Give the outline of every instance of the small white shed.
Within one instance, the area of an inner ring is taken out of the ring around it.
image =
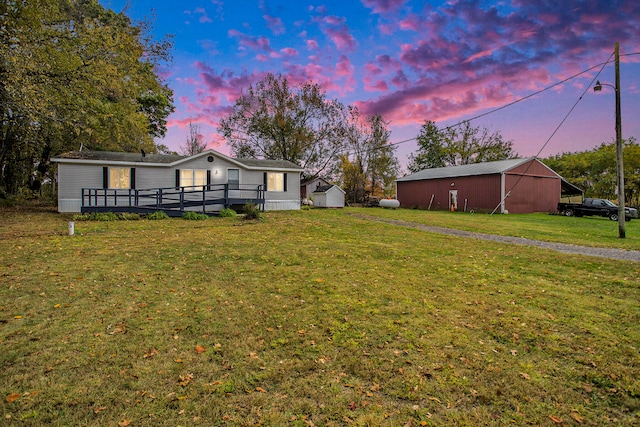
[[[315,207],[336,208],[343,208],[345,205],[345,191],[336,185],[326,185],[317,187],[315,191],[312,193]]]

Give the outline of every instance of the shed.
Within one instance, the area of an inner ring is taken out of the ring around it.
[[[341,188],[335,185],[318,186],[312,194],[314,199],[314,206],[318,207],[333,208],[343,208],[345,205],[345,191]]]
[[[524,159],[514,159],[457,166],[427,169],[406,176],[397,180],[397,198],[403,207],[425,208],[438,210],[458,210],[484,212],[516,213],[551,212],[557,211],[557,205],[562,195],[581,194],[582,190],[572,185],[538,159],[533,157]]]

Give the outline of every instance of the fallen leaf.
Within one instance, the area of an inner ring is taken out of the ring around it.
[[[94,414],[97,414],[107,409],[106,407],[102,406],[103,407],[99,407],[94,410]]]
[[[197,354],[200,354],[204,352],[205,350],[205,348],[204,347],[200,345],[196,345],[195,350]]]
[[[266,390],[260,387],[256,387],[255,390],[262,393],[266,393]]]
[[[177,358],[179,359],[174,359],[174,362],[177,363],[181,363],[183,362],[182,359],[181,359]]]
[[[524,379],[529,380],[530,380],[530,376],[526,373],[522,372],[520,374]]]
[[[188,375],[184,376],[180,375],[179,378],[179,383],[182,387],[186,387],[194,377],[193,373],[189,373]]]
[[[131,420],[123,419],[122,421],[118,422],[118,426],[121,427],[126,427],[130,425],[131,424]]]
[[[56,308],[56,309],[61,307],[61,304],[59,303],[57,304],[56,304],[52,307]]]
[[[6,401],[9,403],[12,403],[17,400],[21,397],[21,395],[17,393],[11,393],[6,397]]]
[[[14,319],[22,319],[22,316],[21,315],[18,315],[14,316]]]
[[[571,412],[571,417],[576,421],[579,423],[582,423],[584,420],[584,418],[577,413],[573,412],[572,414]]]
[[[152,349],[154,350],[152,350],[148,352],[143,355],[143,358],[151,358],[158,354],[159,353],[158,350]]]
[[[554,422],[559,424],[563,423],[563,422],[562,418],[556,416],[550,415],[549,418]]]

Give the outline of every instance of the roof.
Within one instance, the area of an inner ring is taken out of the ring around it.
[[[243,166],[247,169],[287,170],[302,171],[301,167],[292,162],[284,160],[252,159],[238,159],[230,157],[211,149],[192,156],[184,156],[172,154],[150,154],[122,152],[95,151],[87,150],[68,152],[51,158],[52,162],[65,163],[128,163],[139,164],[143,163],[149,166],[165,166],[176,165],[198,157],[210,155],[225,159],[233,163]]]
[[[337,185],[332,184],[330,185],[326,185],[320,186],[319,185],[313,193],[325,193],[327,192],[334,187],[338,190],[344,193],[345,193],[345,191]]]
[[[89,160],[102,161],[125,162],[139,162],[154,163],[169,164],[187,157],[178,155],[149,153],[149,154],[123,152],[115,152],[99,151],[84,150],[80,151],[75,151],[64,153],[54,157],[58,159]]]
[[[301,181],[301,185],[306,185],[311,183],[315,181],[321,181],[328,185],[329,185],[329,181],[326,179],[322,177],[317,176],[313,176],[311,177],[305,178],[305,179]]]
[[[406,176],[397,180],[398,182],[424,180],[444,178],[449,178],[465,176],[487,175],[503,173],[528,162],[532,160],[537,160],[535,158],[520,159],[511,159],[498,161],[477,163],[465,165],[426,169]]]
[[[284,160],[255,159],[250,159],[236,158],[235,160],[249,167],[257,167],[273,169],[301,169],[301,167],[290,161]]]

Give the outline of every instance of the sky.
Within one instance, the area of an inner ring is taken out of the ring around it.
[[[222,117],[227,116],[240,93],[269,73],[284,75],[293,85],[311,80],[324,88],[327,98],[358,107],[362,115],[380,114],[388,123],[401,165],[406,165],[408,156],[418,148],[414,139],[426,119],[443,128],[471,118],[473,125],[502,133],[520,157],[545,157],[565,152],[585,151],[615,140],[615,89],[615,69],[613,58],[615,42],[620,44],[622,137],[640,139],[640,0],[506,0],[502,1],[458,0],[445,1],[429,0],[180,0],[99,0],[104,6],[126,14],[135,22],[150,20],[156,40],[169,33],[173,38],[173,61],[157,71],[174,91],[175,111],[169,118],[166,138],[156,141],[178,152],[187,139],[190,123],[197,124],[208,147],[230,155],[230,149],[216,129]],[[599,93],[592,90],[596,79],[605,84]]]

